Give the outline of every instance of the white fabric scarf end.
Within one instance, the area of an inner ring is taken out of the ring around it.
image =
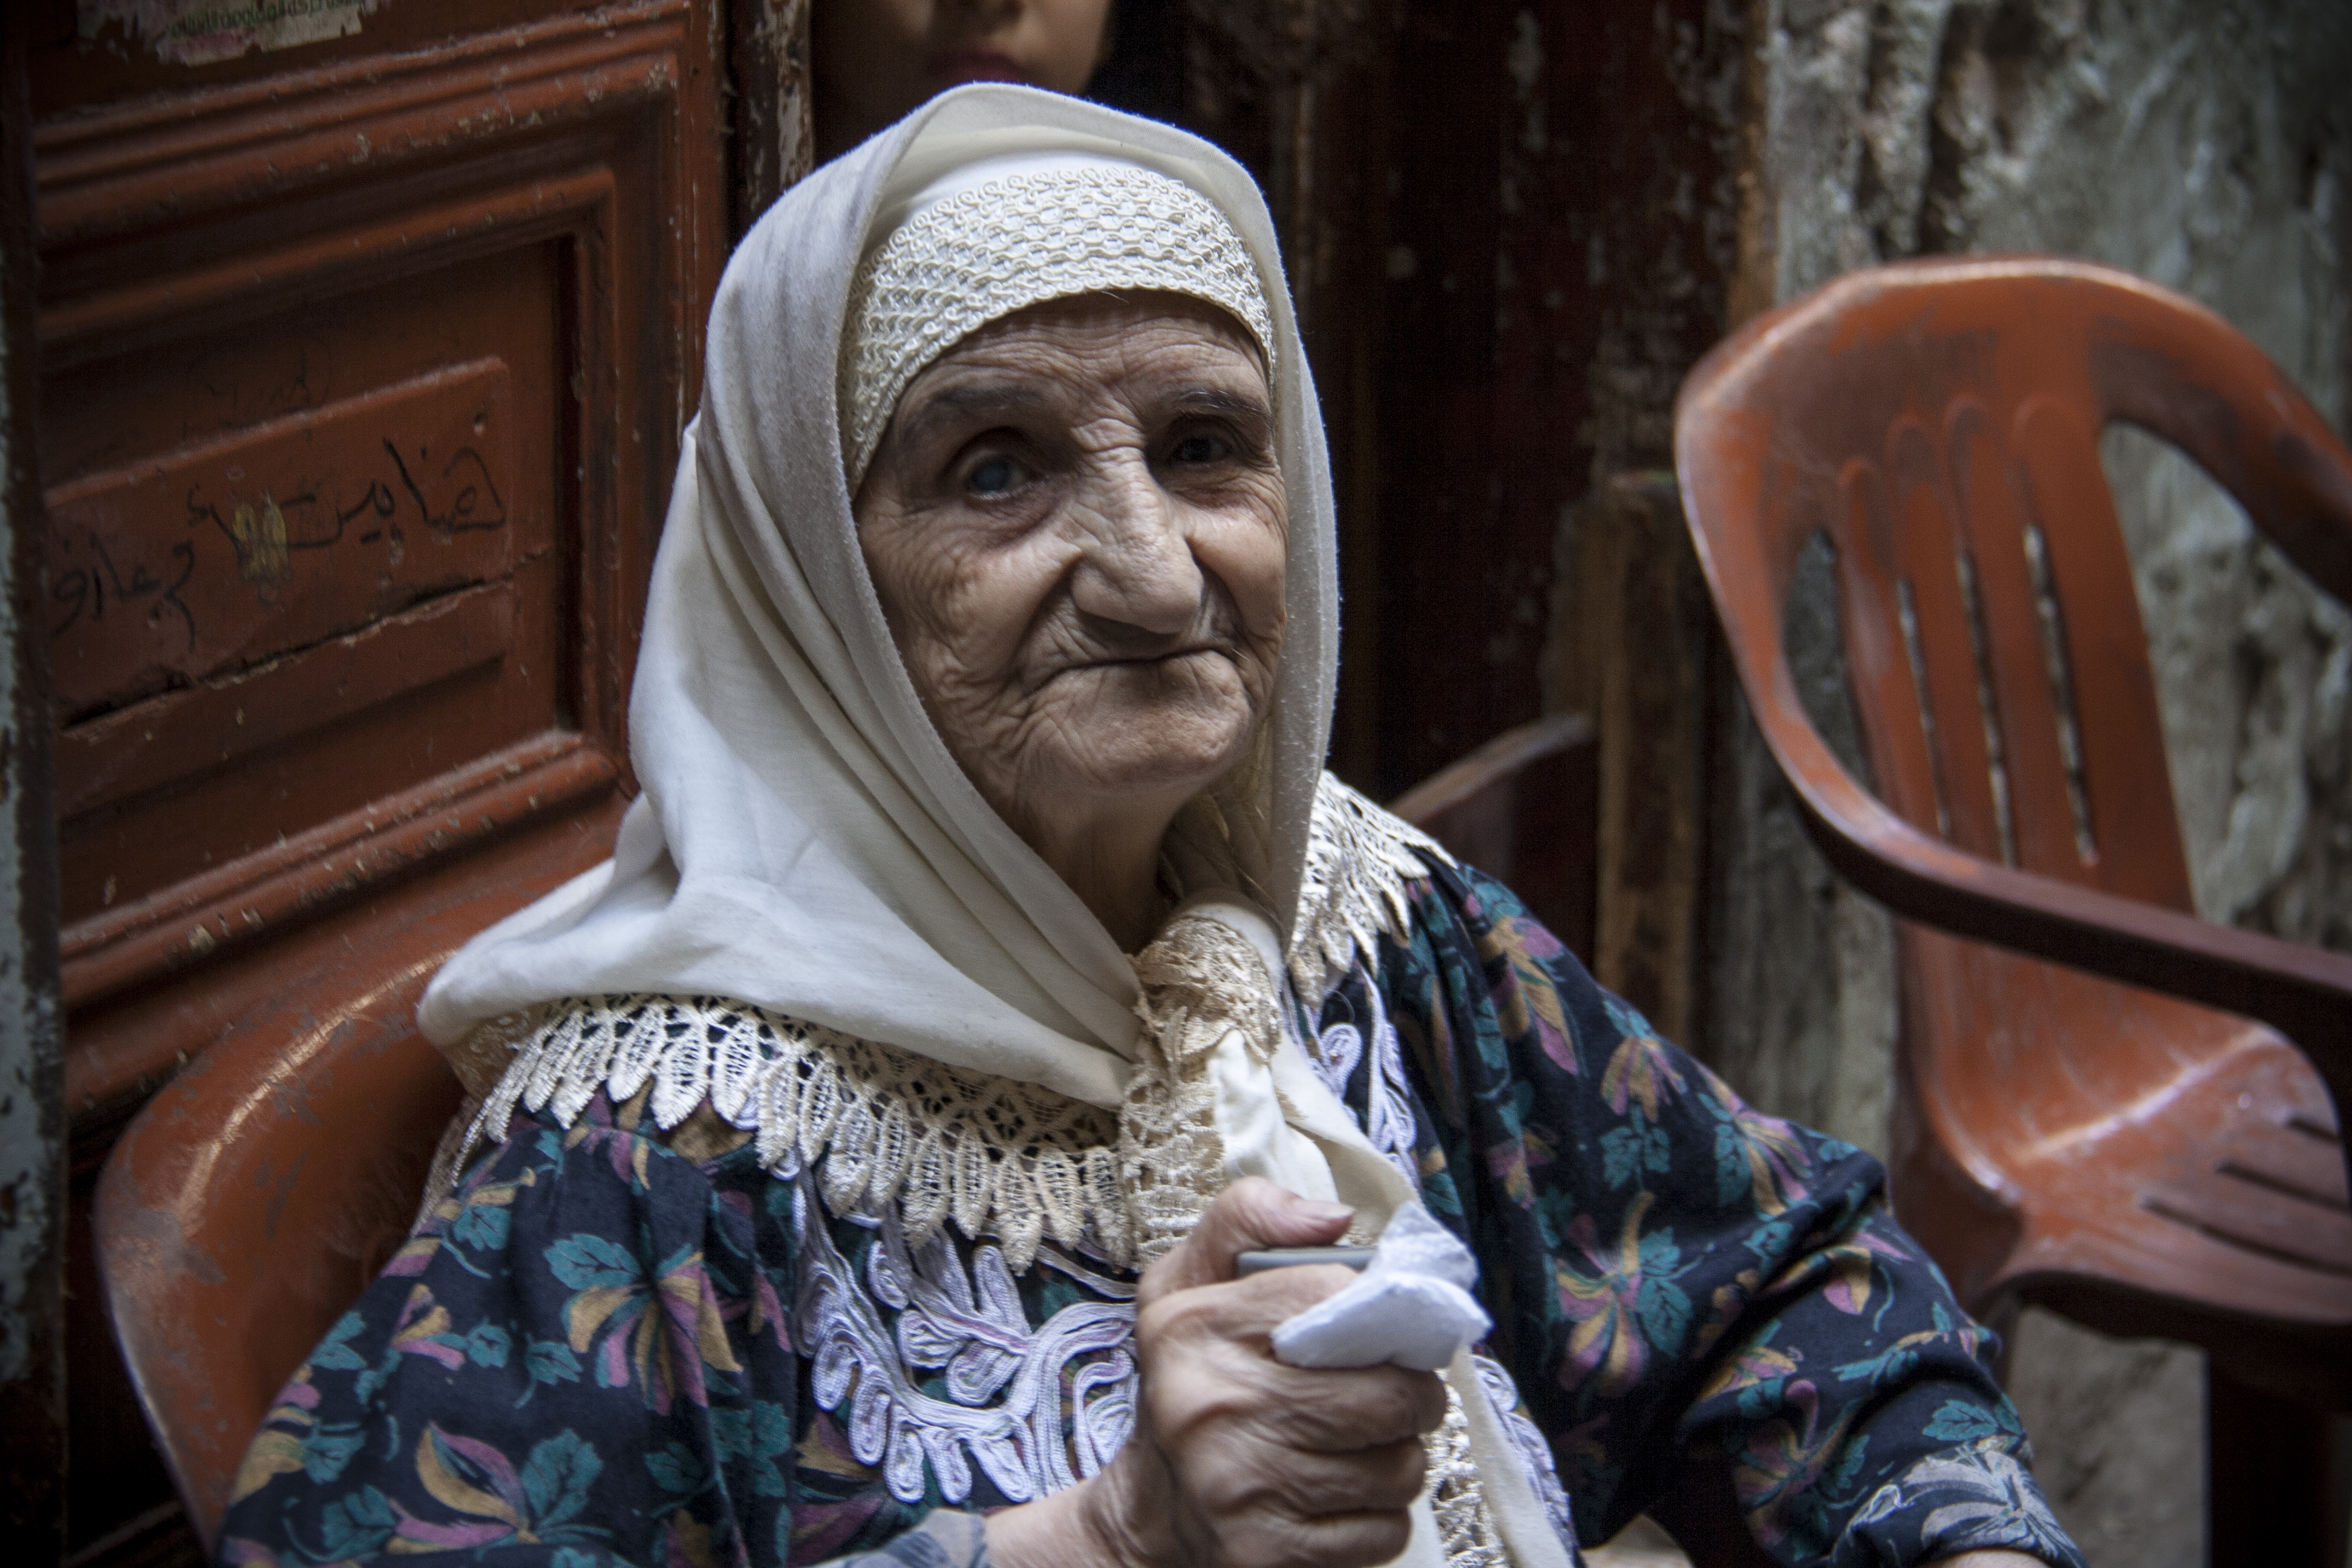
[[[1277,1030],[1270,1053],[1263,1060],[1236,1026],[1216,1042],[1209,1063],[1216,1131],[1223,1146],[1226,1179],[1259,1174],[1307,1198],[1348,1203],[1383,1239],[1399,1216],[1411,1210],[1398,1249],[1434,1258],[1441,1251],[1418,1226],[1437,1230],[1458,1251],[1465,1250],[1427,1215],[1407,1179],[1373,1149],[1347,1110],[1314,1070],[1288,1030]],[[1441,1371],[1468,1422],[1483,1499],[1514,1568],[1572,1568],[1570,1553],[1554,1533],[1470,1359],[1469,1339],[1456,1341]],[[1230,890],[1188,898],[1168,922],[1191,915],[1217,921],[1245,939],[1265,965],[1268,984],[1278,997],[1286,968],[1281,942],[1268,916]],[[1446,1568],[1445,1551],[1427,1490],[1412,1506],[1412,1534],[1405,1551],[1388,1568]],[[1487,1317],[1469,1296],[1456,1272],[1454,1293],[1484,1327]]]

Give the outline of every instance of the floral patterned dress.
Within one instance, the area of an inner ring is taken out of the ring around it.
[[[761,1147],[704,1108],[664,1134],[646,1111],[651,1081],[625,1101],[600,1092],[570,1117],[520,1112],[286,1386],[246,1459],[220,1537],[223,1563],[310,1564],[448,1553],[508,1568],[704,1568],[853,1561],[963,1568],[986,1561],[979,1517],[1096,1473],[1134,1422],[1133,1279],[1085,1240],[1041,1237],[1017,1268],[993,1237],[910,1226],[895,1206],[833,1203],[821,1163]],[[2026,1436],[1987,1369],[1990,1344],[1886,1209],[1879,1163],[1856,1149],[1757,1111],[1597,984],[1506,889],[1473,871],[1435,863],[1402,888],[1410,920],[1356,963],[1302,1026],[1303,1044],[1369,1135],[1484,1262],[1479,1289],[1495,1322],[1478,1366],[1563,1539],[1593,1544],[1657,1502],[1692,1456],[1726,1468],[1750,1531],[1780,1561],[1907,1565],[1976,1547],[2008,1546],[2070,1568],[2082,1563],[2025,1469]]]

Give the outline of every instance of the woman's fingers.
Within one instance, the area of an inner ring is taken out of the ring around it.
[[[1277,1392],[1277,1400],[1263,1424],[1290,1447],[1315,1452],[1341,1454],[1395,1442],[1414,1442],[1441,1426],[1446,1408],[1445,1387],[1435,1373],[1388,1366],[1349,1372],[1283,1370],[1291,1376]]]
[[[1306,1372],[1266,1391],[1272,1395],[1245,1417],[1271,1441],[1294,1451],[1342,1455],[1394,1442],[1417,1440],[1442,1423],[1445,1406],[1444,1389],[1436,1375],[1391,1366],[1349,1373]]]
[[[1144,1305],[1177,1290],[1233,1280],[1237,1255],[1254,1249],[1328,1245],[1342,1237],[1354,1212],[1343,1205],[1307,1199],[1260,1177],[1246,1177],[1231,1184],[1212,1203],[1192,1232],[1142,1276],[1138,1302]],[[1275,1270],[1267,1279],[1296,1270]]]
[[[1420,1437],[1443,1422],[1447,1399],[1435,1374],[1390,1366],[1347,1370],[1295,1369],[1275,1360],[1268,1339],[1276,1326],[1353,1283],[1354,1274],[1337,1266],[1280,1268],[1236,1281],[1234,1260],[1245,1249],[1330,1244],[1344,1234],[1351,1211],[1307,1200],[1261,1179],[1235,1182],[1211,1206],[1192,1232],[1139,1282],[1137,1342],[1142,1374],[1139,1427],[1117,1466],[1134,1481],[1118,1529],[1168,1553],[1252,1568],[1369,1568],[1399,1556],[1410,1534],[1409,1507],[1421,1489],[1427,1462]]]
[[[1412,1439],[1344,1455],[1312,1455],[1255,1443],[1239,1436],[1194,1456],[1188,1485],[1189,1503],[1213,1528],[1220,1562],[1256,1568],[1285,1568],[1287,1564],[1350,1565],[1389,1563],[1402,1552],[1410,1530],[1409,1508],[1421,1490],[1427,1462],[1421,1443]]]
[[[1393,1562],[1403,1553],[1411,1534],[1410,1513],[1402,1510],[1321,1516],[1302,1520],[1259,1514],[1220,1541],[1223,1561],[1254,1568],[1370,1568]]]
[[[1406,1510],[1420,1492],[1426,1468],[1426,1453],[1420,1440],[1410,1438],[1344,1453],[1311,1453],[1241,1436],[1203,1458],[1192,1478],[1195,1498],[1229,1515],[1257,1510],[1303,1521],[1321,1516]]]
[[[1446,1409],[1444,1385],[1435,1374],[1391,1366],[1350,1370],[1299,1369],[1285,1366],[1245,1344],[1208,1335],[1192,1339],[1151,1337],[1147,1342],[1146,1412],[1160,1440],[1181,1449],[1226,1431],[1244,1431],[1266,1446],[1288,1451],[1342,1455],[1420,1436],[1438,1427]]]
[[[1390,1366],[1353,1370],[1301,1370],[1213,1344],[1195,1356],[1178,1352],[1160,1364],[1184,1368],[1184,1376],[1165,1379],[1149,1393],[1152,1419],[1164,1436],[1178,1436],[1234,1424],[1264,1433],[1268,1441],[1294,1450],[1341,1454],[1425,1435],[1442,1423],[1445,1408],[1444,1388],[1436,1374]]]
[[[1184,1334],[1213,1334],[1238,1342],[1249,1342],[1255,1354],[1271,1355],[1269,1339],[1276,1326],[1355,1283],[1355,1272],[1337,1264],[1276,1268],[1241,1280],[1202,1285],[1139,1300],[1139,1313]]]
[[[1192,1289],[1161,1299],[1139,1314],[1138,1337],[1147,1368],[1185,1366],[1184,1376],[1160,1380],[1154,1390],[1159,1419],[1170,1429],[1187,1429],[1206,1421],[1233,1418],[1266,1426],[1297,1447],[1342,1451],[1417,1436],[1436,1429],[1446,1409],[1444,1387],[1436,1374],[1387,1365],[1358,1369],[1300,1369],[1275,1361],[1267,1339],[1275,1326],[1349,1283],[1353,1275],[1337,1267],[1283,1269],[1242,1281]]]

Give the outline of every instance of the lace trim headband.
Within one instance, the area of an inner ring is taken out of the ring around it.
[[[1171,177],[1132,165],[1088,164],[994,174],[930,203],[892,233],[862,265],[852,284],[838,390],[848,484],[856,491],[901,394],[918,372],[972,331],[1032,304],[1085,293],[1122,289],[1167,290],[1202,299],[1225,310],[1251,331],[1272,373],[1274,333],[1265,293],[1245,244],[1213,203]]]

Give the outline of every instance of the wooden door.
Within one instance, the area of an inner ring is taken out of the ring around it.
[[[700,332],[728,240],[729,174],[719,112],[728,9],[685,0],[16,0],[28,26],[39,249],[39,458],[48,518],[47,579],[39,589],[54,687],[68,1110],[75,1128],[73,1540],[151,1560],[184,1550],[170,1495],[113,1359],[88,1259],[88,1182],[119,1123],[161,1083],[235,1033],[364,1027],[398,1037],[429,973],[464,936],[603,858],[630,785],[623,724],[644,587],[684,424],[699,388]]]

